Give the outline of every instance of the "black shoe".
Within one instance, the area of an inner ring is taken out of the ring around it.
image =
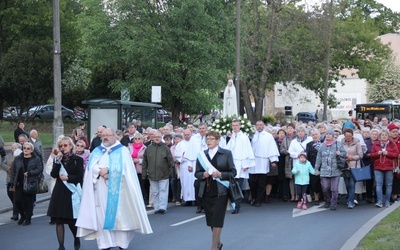
[[[26,219],[23,223],[22,225],[25,226],[31,225],[31,220],[30,219]]]
[[[261,205],[261,203],[259,202],[257,202],[255,203],[254,204],[255,207],[260,207]]]
[[[221,250],[223,246],[224,245],[220,242],[219,246],[216,248],[219,250]]]
[[[329,208],[330,207],[330,203],[328,202],[326,202],[324,206],[324,208]]]
[[[254,201],[256,200],[251,200],[250,203],[251,206],[254,206],[256,202]]]
[[[240,209],[236,208],[230,213],[234,214],[238,214]]]
[[[80,239],[79,238],[75,238],[74,241],[74,250],[79,250],[81,246]]]
[[[160,209],[156,211],[155,210],[155,214],[165,214],[166,211],[164,209]]]
[[[14,221],[18,221],[18,215],[16,216],[12,216],[10,219]]]
[[[186,203],[181,204],[181,206],[192,206],[192,202],[190,201],[188,202],[184,202]]]
[[[196,210],[196,213],[201,213],[203,209],[202,208],[201,206],[198,206]]]
[[[63,246],[61,246],[57,249],[60,250],[65,250],[65,247]]]
[[[21,217],[17,224],[20,225],[22,225],[24,223],[25,219],[25,217]]]
[[[330,206],[330,210],[335,211],[336,210],[336,206],[332,206],[334,205]]]
[[[320,205],[319,201],[315,201],[315,203],[313,203],[317,206]]]

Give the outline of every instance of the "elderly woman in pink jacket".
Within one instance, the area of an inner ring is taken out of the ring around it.
[[[143,195],[145,192],[142,177],[142,165],[143,157],[146,147],[144,144],[144,139],[142,135],[138,133],[136,133],[134,137],[134,142],[130,144],[129,145],[129,149],[131,153],[132,158],[135,165],[135,168],[137,173]]]

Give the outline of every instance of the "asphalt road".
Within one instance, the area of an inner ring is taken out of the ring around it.
[[[241,212],[235,216],[227,212],[224,227],[222,233],[222,241],[224,245],[223,250],[250,249],[254,250],[275,249],[282,249],[311,250],[316,249],[333,250],[338,249],[368,221],[379,213],[385,210],[385,208],[379,209],[370,204],[362,203],[350,211],[345,205],[343,200],[339,206],[337,211],[331,211],[323,208],[323,203],[320,208],[311,206],[307,211],[294,209],[295,204],[272,200],[272,203],[258,208],[243,204]],[[171,203],[167,213],[163,215],[149,213],[149,217],[154,233],[149,235],[136,234],[128,249],[143,250],[197,250],[210,249],[211,233],[205,222],[204,214],[195,214],[195,207],[184,207],[176,206]],[[34,217],[30,226],[18,226],[16,222],[10,221],[11,211],[0,214],[0,248],[10,250],[21,250],[30,249],[53,250],[58,248],[55,230],[55,226],[48,224],[49,217],[45,216],[47,209],[48,201],[36,205],[34,212]],[[82,241],[82,250],[92,250],[97,249],[96,241]],[[73,239],[67,226],[66,229],[66,249],[73,249]]]

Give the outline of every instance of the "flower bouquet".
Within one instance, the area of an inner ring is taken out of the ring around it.
[[[240,130],[248,136],[252,136],[255,132],[255,128],[254,127],[251,123],[249,119],[246,118],[248,117],[236,116],[228,116],[221,118],[217,119],[211,124],[210,129],[214,131],[218,132],[222,135],[228,135],[232,133],[232,121],[234,120],[238,120],[241,122],[241,126]]]

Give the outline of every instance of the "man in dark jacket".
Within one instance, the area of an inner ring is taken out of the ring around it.
[[[167,208],[168,201],[169,183],[169,178],[173,173],[174,161],[170,149],[165,144],[161,142],[161,132],[155,132],[153,136],[153,143],[145,150],[143,158],[142,167],[142,178],[144,179],[148,178],[150,182],[151,195],[153,196],[153,205],[155,210],[157,214],[164,214]]]
[[[128,127],[128,134],[123,137],[120,142],[121,142],[121,144],[127,147],[129,144],[134,142],[134,139],[135,135],[139,133],[136,129],[136,125],[134,123],[130,123]]]
[[[23,122],[19,122],[17,127],[14,132],[14,136],[15,142],[19,142],[18,139],[19,135],[24,134],[29,138],[29,134],[24,129],[24,124]]]
[[[89,148],[90,152],[91,152],[97,147],[101,145],[102,141],[102,135],[103,131],[106,127],[103,125],[104,126],[100,126],[97,128],[97,132],[96,137],[94,137],[90,145],[90,150]]]

